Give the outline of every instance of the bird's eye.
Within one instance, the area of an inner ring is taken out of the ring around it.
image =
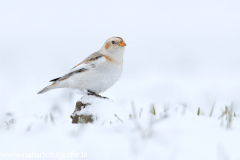
[[[115,44],[115,41],[112,41],[112,44]]]

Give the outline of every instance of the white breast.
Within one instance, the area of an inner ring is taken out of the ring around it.
[[[95,91],[98,93],[106,91],[106,90],[114,85],[119,79],[121,75],[122,71],[122,65],[110,62],[109,62],[101,68],[100,66],[98,69],[99,73],[100,73],[97,78],[100,81],[95,83],[100,83],[96,87],[98,91]]]
[[[89,90],[98,94],[105,91],[114,85],[119,78],[120,78],[122,71],[122,62],[121,64],[109,61],[105,61],[105,62],[88,71],[81,73],[77,74],[73,76],[69,79],[69,87],[81,90]]]

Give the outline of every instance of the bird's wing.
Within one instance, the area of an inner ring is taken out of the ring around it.
[[[94,53],[89,56],[83,61],[77,65],[73,67],[70,71],[70,72],[80,69],[78,68],[82,68],[84,64],[87,65],[91,64],[96,63],[98,59],[103,57],[103,55],[101,53],[97,52]]]
[[[96,67],[96,65],[103,56],[101,53],[97,52],[96,52],[92,54],[83,61],[74,67],[65,75],[61,77],[57,78],[54,79],[49,82],[55,82],[64,80],[75,74],[88,71]]]

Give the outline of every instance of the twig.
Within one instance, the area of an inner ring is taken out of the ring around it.
[[[32,124],[31,124],[27,127],[26,132],[30,131],[30,130],[32,126]]]
[[[106,120],[104,120],[102,124],[103,125],[104,125]]]
[[[115,113],[114,115],[119,121],[123,122]]]
[[[132,115],[130,113],[129,115],[129,119],[132,119]]]

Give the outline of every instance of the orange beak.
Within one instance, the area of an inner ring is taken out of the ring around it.
[[[123,40],[119,45],[123,47],[127,45],[125,43]]]

